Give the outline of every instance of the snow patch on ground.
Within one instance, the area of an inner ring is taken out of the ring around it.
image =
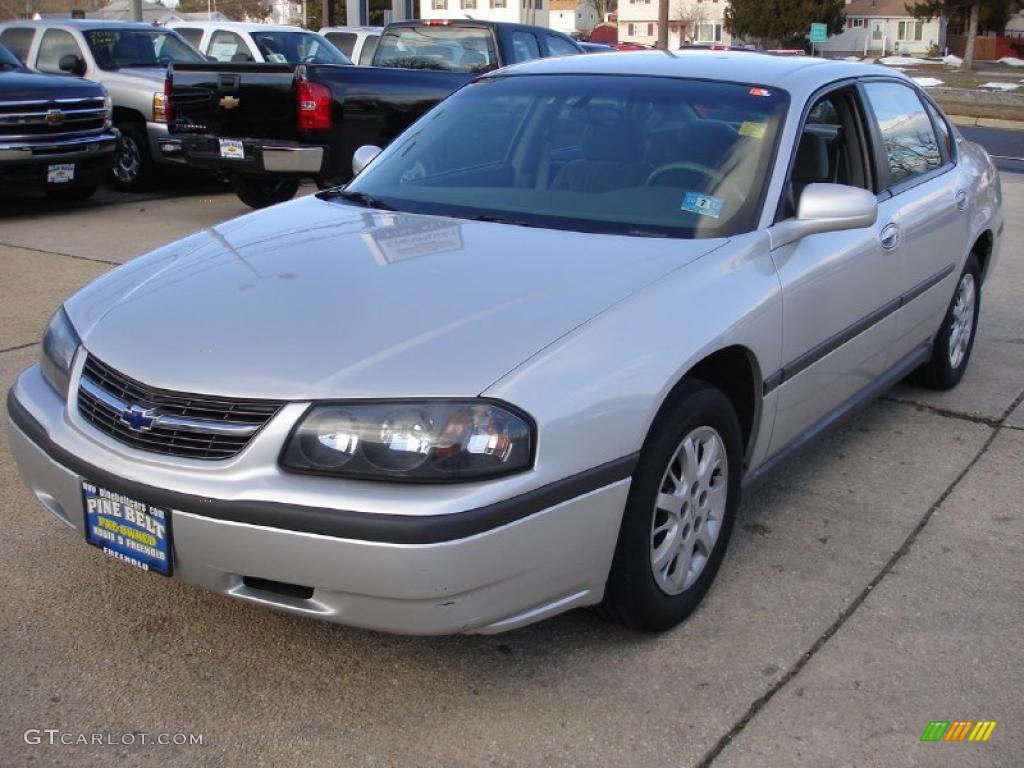
[[[948,55],[943,57],[942,62],[947,65],[954,66],[961,66],[963,63],[963,59],[953,54]]]
[[[876,60],[881,64],[889,66],[917,66],[927,64],[926,60],[914,57],[898,56],[888,56]]]
[[[848,61],[858,62],[862,61],[862,57],[852,56],[843,57],[843,60]]]
[[[1008,91],[1018,89],[1018,84],[1003,82],[989,82],[981,85],[978,87],[983,88]]]
[[[1004,57],[1000,59],[999,58],[998,62],[1006,65],[1017,67],[1024,67],[1024,59],[1019,58],[1015,57]]]
[[[928,77],[914,77],[913,79],[916,84],[922,87],[927,87],[940,86],[944,84],[944,81],[936,78]]]

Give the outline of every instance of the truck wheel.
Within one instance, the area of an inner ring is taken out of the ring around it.
[[[98,185],[88,185],[62,189],[52,189],[46,190],[46,195],[52,199],[60,201],[72,202],[85,200],[93,195],[97,191]]]
[[[298,190],[300,180],[281,178],[248,176],[240,174],[231,176],[231,184],[236,194],[246,205],[257,209],[266,207],[292,199]]]
[[[727,547],[739,503],[742,466],[741,428],[731,403],[720,390],[699,380],[686,380],[672,402],[658,418],[644,444],[633,478],[622,520],[617,545],[600,612],[627,627],[649,632],[668,630],[684,620],[699,605],[715,577]]]
[[[114,186],[119,190],[131,192],[143,191],[151,185],[156,173],[155,164],[151,156],[145,126],[137,123],[128,122],[117,125],[122,135],[113,168]]]

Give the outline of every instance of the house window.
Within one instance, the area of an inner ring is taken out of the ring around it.
[[[721,42],[722,38],[722,23],[702,23],[697,26],[697,42]]]
[[[469,10],[476,9],[477,5],[476,0],[460,0],[460,8],[465,10]]]
[[[507,8],[506,0],[491,0],[491,8]]]
[[[898,29],[898,39],[902,41],[922,41],[924,21],[900,21]]]
[[[851,18],[847,20],[847,26],[850,28],[861,28],[865,27],[865,18]]]
[[[432,4],[431,6],[432,10],[447,10],[447,0],[432,0]]]
[[[647,36],[652,37],[657,35],[656,28],[657,30],[657,25],[654,23],[647,23]]]

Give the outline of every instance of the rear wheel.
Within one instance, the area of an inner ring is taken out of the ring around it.
[[[115,187],[123,191],[135,192],[142,191],[151,186],[156,176],[155,164],[149,150],[148,136],[144,125],[132,122],[118,124],[121,135],[121,139],[113,167],[114,183]]]
[[[916,371],[913,378],[916,383],[931,389],[944,390],[952,389],[960,382],[967,368],[973,347],[980,307],[980,267],[973,252],[968,258],[938,333],[935,337],[931,359]]]
[[[294,179],[251,176],[236,174],[231,177],[231,184],[237,196],[247,205],[253,208],[263,208],[292,199],[298,190],[299,181]]]
[[[740,496],[742,450],[740,425],[729,400],[716,388],[698,380],[686,381],[667,412],[662,415],[645,443],[632,482],[602,608],[608,616],[629,627],[645,631],[664,631],[677,625],[696,609],[714,580],[729,541]]]
[[[54,200],[72,202],[85,200],[93,195],[97,191],[98,185],[84,185],[79,187],[51,189],[46,190],[46,195]]]

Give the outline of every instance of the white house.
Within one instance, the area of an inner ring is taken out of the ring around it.
[[[733,41],[724,26],[724,12],[729,0],[670,0],[669,17],[668,48],[675,49],[686,43],[696,43],[729,45]],[[618,11],[618,34],[620,42],[633,42],[653,46],[658,40],[658,0],[619,0]]]
[[[420,0],[420,19],[461,19],[469,17],[481,20],[533,24],[541,26],[549,26],[550,0]]]
[[[570,34],[576,31],[575,9],[579,4],[579,0],[550,0],[549,17],[549,27],[554,30],[561,32],[565,34]]]
[[[924,21],[916,19],[906,10],[906,0],[846,0],[846,24],[842,33],[830,37],[827,42],[816,46],[827,55],[883,56],[897,53],[916,56],[925,56],[933,45],[940,50],[945,44],[946,20],[943,16]]]

